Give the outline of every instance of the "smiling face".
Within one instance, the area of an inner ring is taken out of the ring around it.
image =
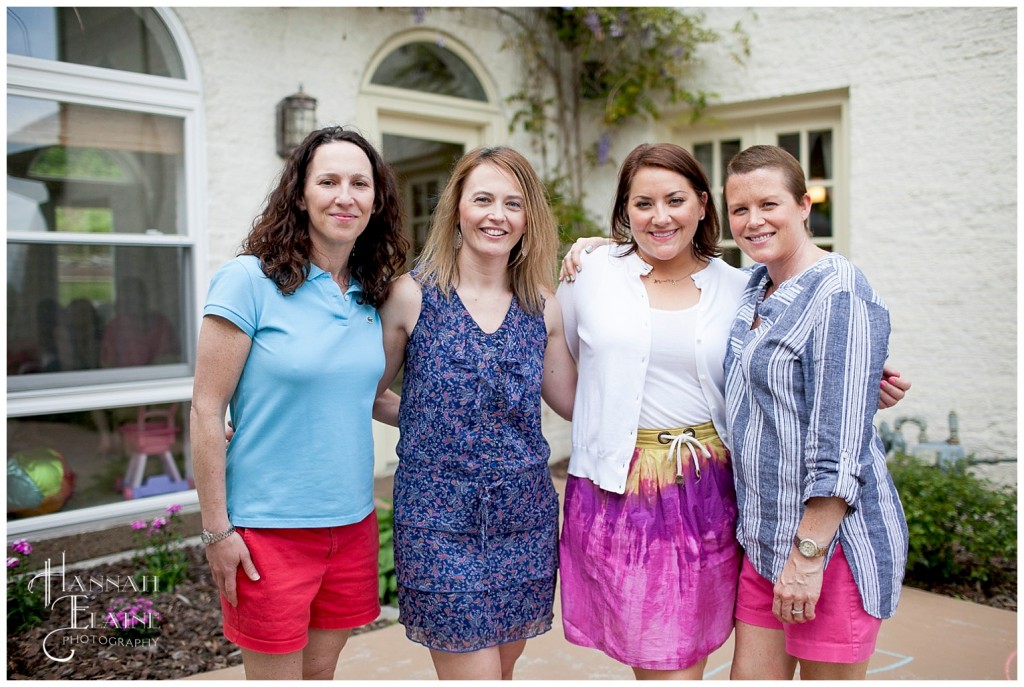
[[[459,227],[463,238],[462,251],[469,251],[483,257],[507,257],[525,234],[527,219],[524,194],[518,183],[504,172],[492,164],[485,163],[478,166],[466,177],[458,206]]]
[[[746,173],[730,175],[726,182],[725,192],[730,228],[739,248],[752,260],[767,265],[770,273],[785,272],[786,265],[798,263],[802,252],[813,246],[805,226],[811,207],[811,199],[806,193],[800,198],[795,197],[787,185],[784,171],[775,167],[764,167]]]
[[[315,251],[325,255],[340,253],[347,256],[359,235],[364,231],[372,216],[375,197],[372,166],[366,154],[357,145],[344,141],[336,141],[320,145],[314,153],[308,168],[300,207],[309,215],[309,233]]]
[[[672,261],[684,256],[692,256],[692,243],[700,221],[705,213],[706,195],[696,192],[691,183],[685,176],[663,167],[641,167],[635,174],[629,188],[627,204],[627,214],[632,235],[645,259],[662,262]]]

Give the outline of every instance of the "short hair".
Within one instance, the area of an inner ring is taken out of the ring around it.
[[[721,255],[719,244],[720,229],[718,216],[708,179],[701,165],[685,148],[672,143],[640,144],[628,154],[620,168],[611,219],[611,237],[621,243],[631,244],[630,253],[635,252],[638,247],[630,229],[628,207],[630,187],[640,169],[653,167],[662,168],[679,174],[687,179],[698,194],[702,194],[706,199],[704,218],[700,220],[693,241],[694,252],[697,257],[708,259]]]
[[[436,285],[447,298],[459,280],[457,263],[459,220],[458,211],[466,180],[473,170],[485,164],[492,165],[515,180],[523,193],[526,218],[525,234],[508,257],[512,289],[524,310],[533,313],[542,312],[544,307],[543,289],[554,289],[554,271],[558,248],[557,225],[548,203],[544,185],[533,168],[523,155],[508,147],[480,147],[467,153],[455,163],[450,177],[440,196],[432,218],[431,228],[417,266],[418,272],[424,283]]]
[[[385,301],[394,276],[404,267],[409,244],[403,232],[401,204],[394,172],[372,145],[356,131],[340,126],[330,126],[312,132],[289,156],[271,193],[242,245],[241,253],[257,256],[266,275],[273,280],[283,295],[292,294],[307,279],[312,250],[308,212],[301,207],[307,175],[316,150],[326,143],[347,142],[357,146],[365,153],[371,164],[375,195],[372,213],[366,228],[356,240],[349,262],[350,274],[363,286],[361,301],[378,308]]]
[[[799,162],[792,154],[780,147],[768,145],[754,145],[736,154],[727,164],[725,177],[726,181],[733,175],[746,174],[761,169],[772,168],[780,170],[783,174],[785,184],[788,190],[799,203],[807,193],[804,171]]]

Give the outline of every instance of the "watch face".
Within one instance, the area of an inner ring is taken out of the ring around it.
[[[809,540],[802,540],[799,545],[798,548],[801,554],[807,557],[815,557],[817,554],[817,547],[815,543]]]

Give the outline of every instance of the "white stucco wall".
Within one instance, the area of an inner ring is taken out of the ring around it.
[[[1017,455],[1016,273],[1016,76],[1016,8],[765,8],[705,8],[709,22],[726,33],[738,19],[750,37],[751,56],[739,67],[718,47],[705,48],[697,82],[725,104],[848,88],[850,255],[888,302],[892,315],[891,361],[915,383],[909,399],[879,416],[891,424],[901,414],[925,418],[931,441],[945,438],[948,411],[959,412],[961,440],[968,452],[984,456]],[[512,114],[503,99],[518,86],[517,61],[500,47],[505,38],[491,10],[430,9],[420,24],[408,9],[269,8],[177,8],[203,64],[208,150],[209,272],[234,255],[279,168],[273,137],[275,104],[302,85],[318,101],[318,123],[348,123],[355,117],[358,87],[370,58],[391,36],[408,29],[430,27],[456,38],[473,50],[500,91],[503,113]],[[596,172],[587,185],[592,210],[607,218],[615,169]],[[622,133],[612,153],[619,159],[639,140],[656,140],[660,130],[653,125]],[[548,420],[556,458],[568,454],[566,425]],[[513,136],[505,141],[529,154],[527,140]],[[907,431],[911,445],[917,432]]]

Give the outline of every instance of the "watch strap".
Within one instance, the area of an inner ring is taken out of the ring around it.
[[[207,546],[218,542],[226,538],[235,532],[235,528],[233,525],[221,532],[213,533],[204,528],[201,533],[201,541]]]

